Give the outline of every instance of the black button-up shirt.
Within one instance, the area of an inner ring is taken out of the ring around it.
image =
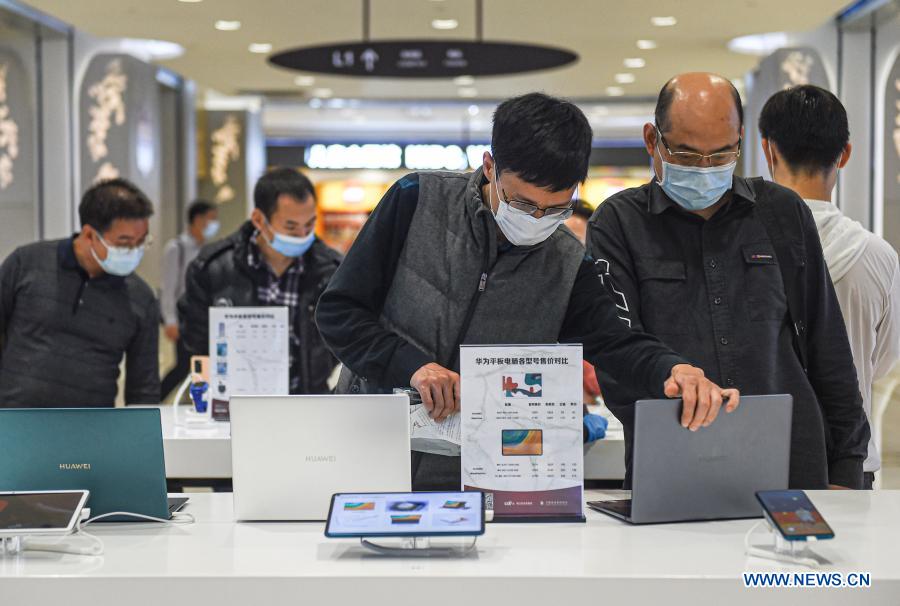
[[[791,487],[815,489],[830,483],[859,488],[869,433],[841,312],[825,265],[814,221],[804,206],[797,232],[789,236],[806,264],[809,376],[805,373],[793,346],[791,329],[787,319],[788,304],[775,250],[762,221],[757,217],[756,194],[750,182],[736,176],[728,201],[708,220],[680,209],[655,182],[621,192],[602,204],[590,221],[589,247],[598,271],[616,298],[620,317],[635,329],[648,331],[703,369],[709,378],[722,386],[739,388],[744,395],[790,393],[794,399],[790,476]],[[625,425],[629,479],[634,401],[646,395],[627,390],[599,372],[606,402]],[[767,182],[760,192],[775,204],[804,205],[796,193]]]

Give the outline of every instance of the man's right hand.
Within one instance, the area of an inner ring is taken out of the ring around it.
[[[179,341],[180,334],[178,324],[174,325],[166,325],[164,328],[164,334],[170,341],[175,342]]]
[[[460,411],[460,375],[435,363],[429,363],[418,369],[412,376],[409,384],[418,391],[422,398],[424,405],[433,419],[440,421]]]

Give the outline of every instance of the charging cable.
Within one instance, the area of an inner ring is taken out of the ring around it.
[[[775,550],[770,551],[751,544],[750,540],[753,533],[762,525],[768,523],[765,521],[760,521],[752,527],[746,534],[744,540],[745,551],[746,555],[791,564],[795,564],[812,568],[818,568],[820,564],[815,558],[797,556],[792,553],[782,552]]]
[[[21,543],[20,551],[62,553],[72,555],[97,556],[103,555],[105,547],[103,541],[98,537],[85,531],[84,527],[103,519],[115,516],[122,516],[171,525],[193,524],[196,520],[193,515],[186,513],[176,513],[169,519],[158,518],[130,512],[112,512],[89,518],[90,510],[85,507],[73,533],[55,542],[40,542],[24,537]],[[88,538],[92,543],[87,546],[74,546],[64,542],[71,538]]]

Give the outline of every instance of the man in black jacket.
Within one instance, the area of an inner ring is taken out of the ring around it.
[[[696,363],[717,383],[740,388],[742,394],[790,393],[794,400],[789,484],[794,488],[823,489],[829,486],[860,488],[869,435],[846,331],[811,213],[797,194],[776,184],[733,176],[743,134],[740,96],[727,79],[703,73],[678,75],[661,90],[654,123],[644,125],[645,144],[657,178],[644,186],[619,192],[600,206],[589,223],[588,249],[618,304],[620,316],[632,329],[649,332]],[[624,424],[629,480],[634,400],[645,395],[615,381],[613,377],[598,373],[607,406]]]
[[[158,361],[159,309],[150,286],[133,273],[140,263],[147,240],[152,204],[137,187],[121,178],[94,185],[84,194],[79,209],[82,232],[64,240],[38,242],[16,249],[0,267],[0,407],[111,407],[115,403],[120,363],[125,356],[125,400],[127,404],[159,404],[160,392]]]
[[[336,365],[336,360],[324,345],[314,322],[316,302],[340,263],[341,255],[315,238],[316,200],[313,185],[306,177],[293,169],[277,168],[262,176],[253,190],[255,207],[249,220],[238,231],[221,241],[205,247],[187,270],[185,293],[178,302],[181,333],[186,348],[191,355],[206,355],[208,351],[208,319],[210,306],[285,306],[289,308],[290,328],[290,393],[295,394],[327,393],[326,381]]]

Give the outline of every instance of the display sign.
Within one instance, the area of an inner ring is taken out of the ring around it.
[[[211,307],[209,315],[209,331],[210,383],[213,417],[227,416],[228,403],[232,395],[288,395],[290,365],[288,317],[288,307]]]
[[[523,73],[559,67],[576,61],[579,56],[568,50],[540,45],[499,42],[481,42],[458,40],[392,40],[372,42],[350,42],[292,49],[273,55],[268,61],[277,66],[301,71],[362,77],[421,78],[449,78],[462,75],[481,76]]]
[[[461,346],[462,483],[465,490],[483,490],[486,494],[487,508],[494,510],[494,521],[544,521],[583,520],[582,346],[578,345],[544,345],[540,346]]]
[[[484,151],[490,151],[490,145],[469,145],[464,148],[458,145],[424,144],[412,144],[403,146],[392,144],[312,144],[305,150],[304,161],[307,167],[314,169],[344,170],[349,169],[370,169],[393,170],[401,168],[412,170],[441,170],[460,171],[482,167]]]

